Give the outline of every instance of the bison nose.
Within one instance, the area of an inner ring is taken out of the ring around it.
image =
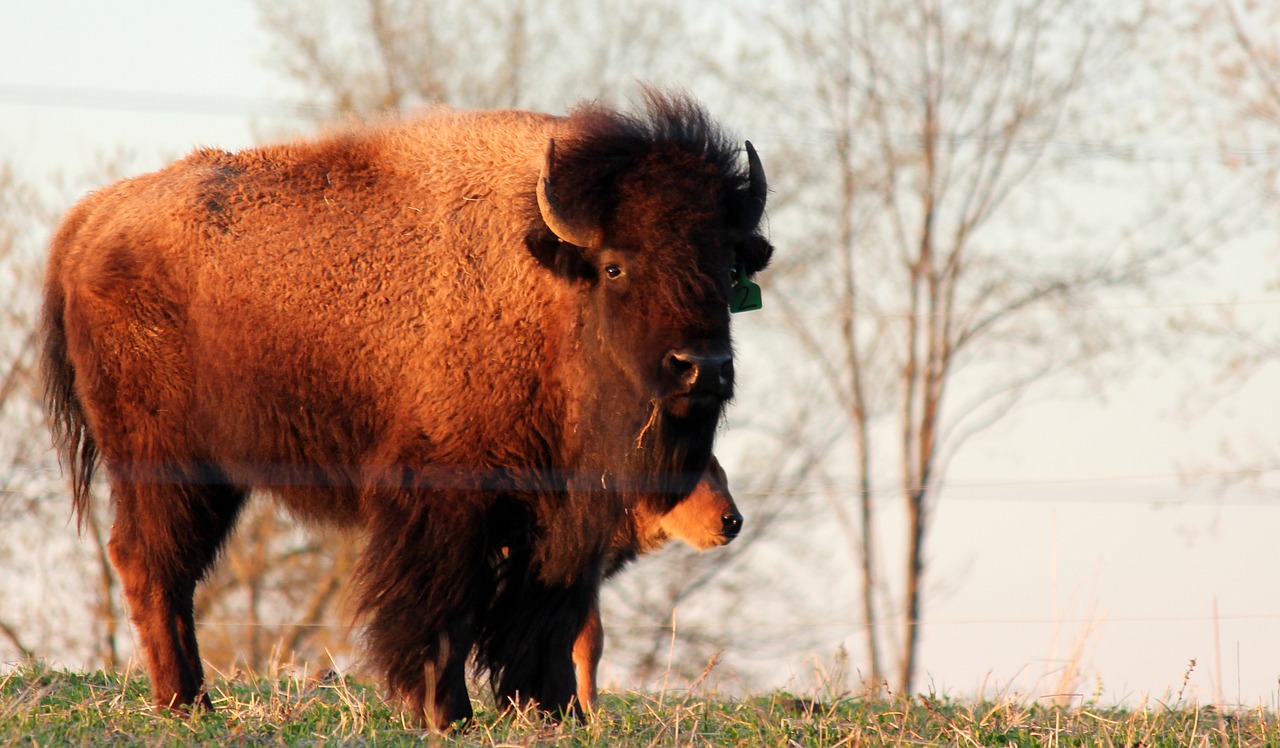
[[[722,516],[722,534],[727,538],[731,540],[737,537],[741,530],[744,519],[740,514],[734,512]]]
[[[707,354],[699,354],[688,351],[670,351],[664,359],[664,368],[681,385],[684,392],[713,394],[723,397],[727,397],[732,393],[733,373],[732,355],[727,353]]]

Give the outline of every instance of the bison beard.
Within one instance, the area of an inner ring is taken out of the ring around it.
[[[41,323],[45,400],[55,441],[71,473],[75,511],[84,520],[96,463],[105,463],[116,512],[109,552],[123,584],[158,707],[207,706],[191,596],[231,530],[250,490],[265,489],[301,518],[363,528],[367,542],[354,581],[370,661],[413,715],[439,729],[472,715],[464,674],[473,650],[500,696],[564,714],[574,698],[572,643],[595,601],[611,542],[629,507],[670,508],[690,492],[708,461],[722,406],[733,392],[727,295],[736,268],[753,275],[767,265],[772,248],[759,232],[766,191],[762,167],[749,143],[743,153],[691,99],[648,91],[645,112],[631,116],[591,103],[562,118],[524,112],[438,113],[235,154],[203,149],[168,167],[94,192],[69,212],[50,247]]]

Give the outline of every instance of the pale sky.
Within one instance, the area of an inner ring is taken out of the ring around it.
[[[1109,391],[1106,398],[1045,398],[974,441],[953,464],[931,535],[929,557],[934,594],[928,599],[919,684],[959,696],[1004,688],[1035,697],[1057,692],[1051,657],[1067,655],[1087,631],[1082,659],[1087,697],[1100,682],[1103,703],[1178,692],[1190,659],[1197,660],[1188,694],[1208,702],[1218,680],[1226,701],[1276,707],[1280,659],[1280,589],[1272,569],[1280,520],[1278,492],[1240,488],[1220,500],[1203,485],[1180,482],[1181,467],[1216,465],[1223,442],[1274,444],[1278,368],[1266,369],[1246,388],[1190,419],[1178,414],[1191,374],[1205,375],[1195,360],[1145,364],[1130,385]],[[138,0],[107,3],[11,0],[0,6],[0,158],[10,159],[29,180],[52,184],[56,171],[74,178],[119,149],[133,155],[138,169],[151,169],[198,146],[247,147],[269,119],[272,99],[291,98],[289,85],[264,67],[267,43],[248,0],[208,3]],[[1274,258],[1271,236],[1245,237],[1213,273],[1225,286],[1203,289],[1205,300],[1226,300],[1236,281],[1252,281]],[[831,646],[823,651],[794,653],[772,664],[779,686],[801,683],[812,659],[828,658],[846,625],[833,611],[832,621],[813,621],[832,630]],[[1244,284],[1246,297],[1276,304],[1275,291]],[[851,637],[848,646],[856,668],[862,642]],[[750,345],[739,330],[739,348]]]

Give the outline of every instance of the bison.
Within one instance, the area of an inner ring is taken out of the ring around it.
[[[741,529],[743,520],[729,491],[725,473],[713,455],[703,477],[690,495],[665,514],[654,514],[642,506],[629,513],[628,520],[617,530],[606,570],[606,577],[614,575],[639,555],[656,550],[672,539],[678,539],[700,551],[727,544],[736,538]],[[598,666],[603,653],[604,639],[603,624],[598,605],[592,608],[573,646],[573,657],[577,680],[577,700],[584,709],[593,709],[596,703]]]
[[[158,708],[209,707],[191,610],[194,587],[214,561],[251,489],[266,490],[298,518],[361,528],[365,541],[353,582],[368,660],[415,718],[442,730],[472,714],[464,673],[472,651],[489,670],[496,697],[565,715],[575,700],[573,644],[594,608],[616,533],[632,509],[665,515],[690,493],[707,466],[718,424],[735,386],[728,305],[733,288],[765,267],[773,249],[760,230],[767,190],[763,167],[750,142],[741,147],[688,95],[647,90],[637,112],[586,102],[562,117],[518,111],[466,112],[443,110],[347,127],[310,139],[236,152],[202,149],[167,167],[93,192],[70,210],[52,241],[44,287],[41,329],[45,399],[56,444],[71,474],[74,509],[83,521],[96,467],[103,463],[116,513],[108,550],[123,586]]]

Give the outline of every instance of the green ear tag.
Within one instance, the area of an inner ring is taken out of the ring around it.
[[[748,279],[743,268],[739,266],[736,271],[734,284],[731,289],[730,296],[730,313],[748,312],[762,308],[762,293],[759,285]]]

